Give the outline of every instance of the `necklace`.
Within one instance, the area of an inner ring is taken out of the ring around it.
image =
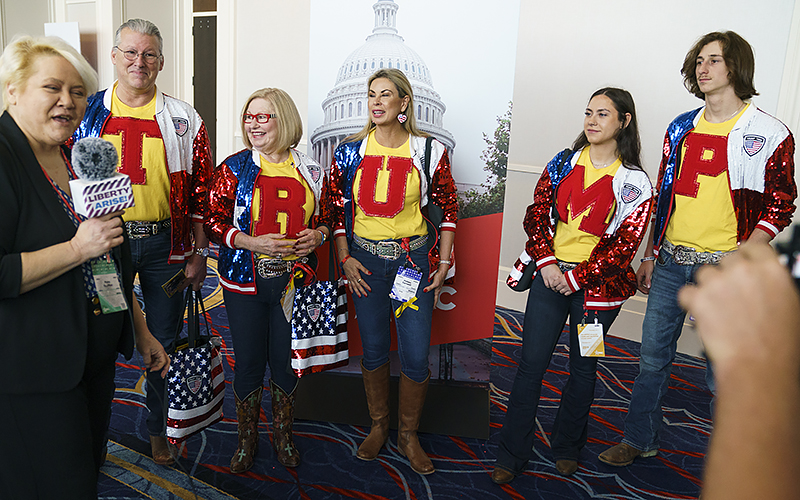
[[[732,114],[727,118],[723,121],[727,121],[731,119],[738,114],[745,104],[743,101],[738,108],[735,110],[733,114]]]
[[[711,122],[710,120],[706,120],[712,123],[722,123],[726,122],[736,116],[746,104],[744,101],[743,101],[732,114],[723,120],[719,122]]]
[[[601,169],[605,168],[617,160],[618,157],[613,158],[611,161],[606,162],[601,165],[600,165],[591,158],[591,153],[590,155],[590,160],[592,164],[593,167],[597,169]]]

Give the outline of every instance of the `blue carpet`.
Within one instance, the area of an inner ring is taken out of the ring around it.
[[[634,377],[638,373],[638,343],[608,336],[605,357],[599,364],[596,396],[589,425],[589,441],[582,454],[579,471],[567,479],[556,474],[549,446],[549,434],[567,373],[568,351],[567,336],[563,334],[544,382],[538,418],[536,453],[525,474],[503,487],[492,484],[490,477],[500,428],[520,349],[521,313],[497,307],[492,348],[490,437],[488,441],[422,433],[419,438],[438,471],[426,477],[414,473],[396,448],[396,432],[390,433],[389,445],[374,462],[363,462],[354,455],[368,428],[311,421],[295,422],[295,440],[303,461],[296,470],[279,466],[272,452],[269,393],[265,391],[260,427],[260,451],[251,472],[233,476],[227,468],[236,445],[235,401],[229,384],[224,407],[224,420],[187,441],[182,450],[178,466],[161,467],[150,461],[140,357],[118,363],[117,390],[110,430],[109,459],[101,471],[99,489],[102,500],[148,498],[157,499],[253,499],[477,499],[675,499],[696,498],[700,489],[704,455],[711,428],[709,409],[711,395],[704,386],[704,361],[679,354],[673,372],[670,389],[664,401],[664,424],[661,431],[661,449],[657,457],[637,460],[633,466],[620,469],[601,464],[595,456],[619,439]],[[227,347],[231,346],[225,310],[214,271],[216,263],[212,259],[204,290],[214,331],[224,337]],[[229,362],[225,367],[227,384],[232,381],[232,349],[225,349]]]

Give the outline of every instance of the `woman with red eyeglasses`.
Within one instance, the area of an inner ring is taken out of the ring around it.
[[[298,467],[300,458],[292,437],[294,395],[297,379],[290,369],[291,327],[281,306],[281,297],[297,261],[315,263],[313,252],[331,235],[326,225],[316,225],[320,195],[324,180],[324,172],[318,164],[295,148],[302,136],[302,122],[296,106],[287,93],[280,89],[266,88],[254,92],[245,103],[241,117],[242,137],[247,148],[227,158],[214,172],[209,189],[209,216],[204,227],[210,239],[220,245],[218,271],[229,320],[236,362],[234,384],[238,424],[238,446],[231,460],[230,472],[241,473],[251,469],[258,447],[258,424],[266,367],[270,368],[270,388],[272,392],[273,442],[279,462],[286,467]]]

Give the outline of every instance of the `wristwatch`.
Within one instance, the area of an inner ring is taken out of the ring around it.
[[[208,257],[210,253],[210,251],[208,247],[203,247],[201,248],[196,248],[194,249],[194,253],[202,257]]]

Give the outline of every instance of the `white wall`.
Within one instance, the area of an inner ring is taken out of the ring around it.
[[[285,90],[294,100],[302,117],[308,117],[308,60],[309,46],[310,0],[295,0],[288,2],[277,0],[218,0],[218,135],[217,158],[221,159],[243,148],[238,120],[244,102],[254,90],[266,87],[276,87]],[[299,149],[305,150],[308,136],[307,123],[304,123],[304,133]]]
[[[3,47],[12,40],[16,34],[25,34],[33,36],[44,36],[44,23],[49,22],[50,16],[49,10],[51,3],[47,0],[0,0],[0,24],[2,27],[2,38],[0,41]]]
[[[510,267],[523,249],[525,239],[521,222],[542,168],[557,152],[570,145],[581,129],[584,109],[588,98],[596,88],[613,85],[625,88],[631,92],[636,102],[643,149],[643,165],[652,178],[656,177],[664,131],[668,123],[679,113],[699,106],[703,103],[684,89],[680,72],[685,54],[697,38],[712,30],[734,30],[749,41],[756,52],[756,87],[760,93],[753,101],[768,113],[775,113],[780,93],[795,0],[773,0],[760,2],[756,10],[748,0],[708,0],[704,2],[681,0],[669,3],[632,0],[607,0],[603,2],[576,0],[548,3],[545,9],[537,0],[522,0],[514,93],[514,105],[499,279],[504,281]],[[526,294],[516,294],[501,284],[498,288],[498,304],[522,310]]]

